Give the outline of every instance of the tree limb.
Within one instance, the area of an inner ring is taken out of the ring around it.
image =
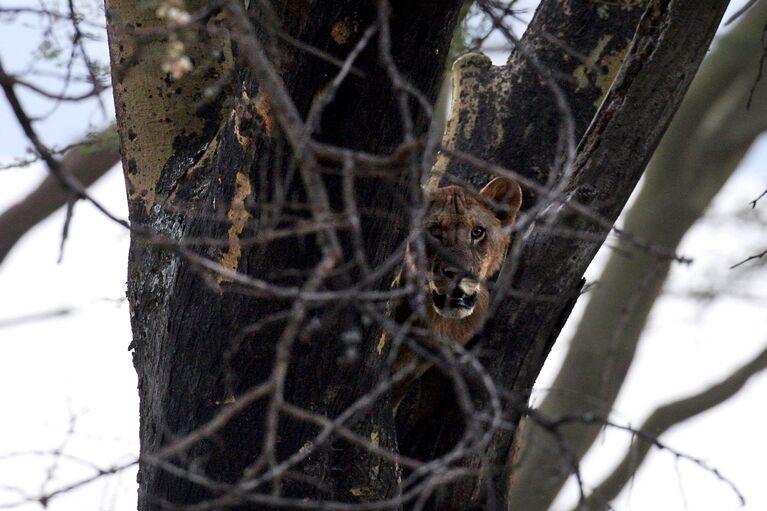
[[[475,54],[458,60],[453,67],[453,107],[442,144],[444,148],[437,160],[430,185],[435,186],[439,180],[471,184],[480,188],[500,165],[515,170],[524,192],[523,208],[528,209],[534,205],[536,197],[549,186],[549,173],[555,177],[559,169],[561,146],[556,140],[576,140],[582,136],[617,73],[643,10],[642,6],[612,7],[585,2],[573,3],[570,9],[562,9],[559,0],[544,0],[539,6],[521,41],[514,52],[505,66],[491,66],[489,60]],[[444,451],[462,435],[463,421],[455,414],[450,382],[438,370],[430,370],[422,377],[405,408],[419,407],[419,413],[400,414],[399,434],[401,451],[428,458]],[[565,96],[567,107],[563,112],[554,96],[553,87],[558,87]],[[557,83],[542,86],[541,81],[550,76],[557,76]],[[573,58],[574,54],[589,55],[589,61]],[[573,132],[562,132],[563,125],[570,125]],[[596,65],[604,74],[589,71]],[[432,443],[438,438],[443,438],[440,447]],[[530,48],[535,51],[535,59],[529,57]],[[537,182],[538,188],[530,185]]]
[[[246,16],[233,20],[223,11],[217,25],[196,28],[233,37],[233,66],[226,89],[230,96],[219,117],[197,111],[191,130],[210,120],[215,130],[195,130],[192,140],[164,131],[177,110],[186,108],[174,129],[185,129],[190,110],[176,91],[183,86],[159,71],[150,56],[162,53],[163,45],[143,56],[141,33],[158,24],[153,11],[141,11],[141,3],[109,0],[107,6],[115,94],[132,221],[172,243],[199,240],[188,252],[226,271],[217,273],[202,267],[188,254],[133,236],[129,258],[128,297],[132,310],[134,361],[139,378],[142,456],[155,453],[209,421],[225,403],[266,381],[273,382],[268,396],[229,421],[213,438],[194,444],[182,459],[164,459],[162,464],[141,463],[139,509],[153,509],[158,498],[180,505],[247,507],[247,499],[262,503],[344,503],[348,507],[381,501],[402,502],[396,457],[380,458],[375,452],[397,452],[391,409],[385,404],[388,376],[386,352],[376,351],[378,326],[359,304],[360,292],[388,288],[393,267],[399,263],[408,210],[402,205],[421,172],[414,142],[376,177],[355,173],[355,151],[390,155],[408,138],[419,141],[429,126],[429,113],[439,85],[462,0],[359,2],[355,0],[249,2]],[[326,204],[310,209],[312,199],[327,190],[333,215],[346,214],[343,189],[365,208],[358,220],[372,272],[358,283],[350,281],[359,271],[347,262],[324,257],[328,232],[292,235],[264,244],[243,244],[244,239],[309,215],[328,215]],[[291,302],[258,295],[231,278],[232,273],[305,291],[349,292],[348,296],[321,308],[300,296]],[[375,448],[363,448],[303,415],[286,412],[286,404],[340,424]],[[314,166],[314,142],[336,147],[341,160]],[[359,338],[357,358],[349,363],[342,333]],[[317,116],[310,113],[328,97],[332,99]],[[353,182],[341,184],[341,172]]]
[[[767,85],[760,87],[757,108],[746,109],[754,66],[758,61],[761,30],[767,17],[767,4],[761,3],[746,15],[731,32],[721,38],[701,68],[671,125],[648,167],[644,186],[627,216],[623,229],[674,252],[686,232],[701,215],[735,169],[753,141],[764,129]],[[585,312],[571,341],[567,355],[550,391],[538,407],[538,412],[550,418],[591,414],[604,418],[608,416],[630,366],[647,318],[669,272],[671,261],[632,247],[627,240],[619,238],[617,251],[613,252],[599,280],[601,285],[592,291]],[[557,449],[551,447],[551,437],[532,421],[524,430],[519,465],[514,476],[513,489],[515,508],[530,511],[547,509],[569,475]],[[597,437],[600,425],[571,424],[560,432],[576,460],[580,460]]]
[[[671,402],[656,409],[645,421],[639,430],[643,434],[636,437],[625,456],[611,474],[606,477],[576,509],[599,510],[604,509],[611,501],[615,499],[640,467],[654,444],[651,438],[657,438],[673,427],[711,409],[728,400],[743,388],[750,378],[767,368],[767,348],[721,381],[694,395]]]
[[[19,239],[32,228],[70,200],[71,195],[63,189],[58,179],[49,174],[33,191],[0,214],[0,264]],[[119,152],[117,140],[114,134],[113,127],[96,135],[92,142],[86,142],[84,146],[70,149],[61,160],[61,172],[72,177],[84,187],[88,187],[119,161]]]
[[[578,153],[571,172],[564,168],[564,176],[570,175],[567,200],[588,204],[599,217],[614,222],[634,188],[703,58],[727,5],[725,0],[709,0],[694,4],[676,1],[652,1],[640,22],[628,54],[617,77],[578,148]],[[594,235],[595,241],[564,239],[548,230],[533,228],[526,232],[521,248],[513,249],[498,281],[512,283],[515,291],[524,293],[530,298],[504,301],[477,340],[489,357],[486,361],[489,372],[500,385],[522,395],[526,394],[537,376],[575,297],[583,274],[608,232],[601,223],[595,224],[592,219],[572,215],[556,198],[543,212],[538,224]],[[485,455],[468,459],[467,465],[481,473],[477,481],[461,481],[446,490],[440,509],[480,509],[486,501],[505,502],[509,477],[508,458],[516,432],[504,429],[496,432]],[[540,295],[563,297],[558,304],[542,304],[534,299]],[[519,424],[519,411],[509,410],[511,425]],[[452,418],[440,419],[450,424]]]

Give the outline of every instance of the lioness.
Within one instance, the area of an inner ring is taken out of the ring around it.
[[[495,177],[478,194],[459,186],[448,186],[434,190],[431,194],[428,209],[423,222],[423,227],[428,236],[426,254],[427,287],[424,291],[427,324],[417,320],[415,326],[464,345],[475,335],[484,321],[490,298],[485,282],[500,270],[510,242],[510,228],[521,206],[522,192],[519,185],[509,178]],[[392,391],[392,404],[397,407],[412,383],[430,367],[429,363],[417,357],[411,350],[401,347],[392,369],[396,371],[416,359],[418,369],[409,377],[395,385]],[[395,307],[394,318],[401,322],[411,315],[410,305],[404,301]],[[419,337],[417,341],[434,347],[435,337],[425,339]]]

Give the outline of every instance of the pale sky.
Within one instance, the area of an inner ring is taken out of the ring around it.
[[[59,211],[26,236],[0,267],[0,377],[5,412],[0,428],[0,505],[20,498],[2,486],[17,486],[30,496],[91,475],[91,467],[72,460],[61,460],[46,484],[51,458],[30,453],[8,457],[12,453],[59,449],[71,456],[106,468],[137,455],[138,405],[135,374],[127,348],[130,341],[128,309],[124,300],[128,234],[83,202],[77,205],[62,263],[57,264],[63,212]],[[726,221],[736,212],[748,213],[748,203],[767,187],[767,142],[763,137],[718,199],[708,218],[688,235],[680,252],[695,257],[691,267],[675,266],[668,287],[672,292],[657,304],[613,418],[620,423],[638,425],[655,406],[712,384],[767,345],[767,303],[734,296],[721,297],[705,309],[683,293],[728,278],[727,267],[746,256],[764,249],[765,234],[744,222]],[[767,393],[767,375],[759,375],[730,402],[669,432],[662,440],[674,448],[707,461],[736,483],[748,500],[747,511],[767,510],[764,462],[767,456],[764,397]],[[653,453],[630,487],[615,504],[615,510],[735,510],[739,504],[727,486],[700,468],[663,452]],[[124,474],[90,486],[50,503],[50,510],[132,510],[136,504],[135,472],[130,470]],[[47,144],[64,144],[77,139],[90,123],[96,127],[108,121],[96,102],[61,106],[39,129]],[[0,33],[0,57],[9,71],[19,70],[37,45],[36,30],[3,24]],[[609,430],[600,439],[598,452],[584,460],[583,471],[586,483],[595,484],[621,454],[629,439],[626,433]],[[42,167],[0,171],[0,211],[45,176]],[[0,165],[24,154],[27,144],[11,116],[4,98],[0,98]],[[92,189],[97,198],[121,216],[127,216],[121,175],[113,171]],[[545,367],[537,387],[544,390],[561,360],[568,338],[584,304],[582,299]],[[70,311],[64,316],[5,327],[2,322],[23,316],[63,309]],[[738,292],[763,297],[767,294],[767,276],[762,271]],[[575,494],[572,486],[557,502],[556,509],[569,509]],[[30,108],[42,112],[42,105],[33,96],[23,96]],[[588,278],[596,279],[603,252],[589,271]],[[26,505],[17,509],[39,509],[38,505]],[[93,48],[105,55],[104,45]],[[111,105],[110,91],[103,98]]]

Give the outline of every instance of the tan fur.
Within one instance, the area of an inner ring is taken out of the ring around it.
[[[516,182],[506,178],[495,178],[477,194],[459,186],[443,187],[432,192],[429,207],[422,225],[427,234],[426,269],[429,275],[429,288],[425,290],[426,317],[416,321],[415,326],[437,335],[416,338],[422,345],[436,349],[443,338],[465,345],[481,329],[491,297],[485,283],[498,272],[504,260],[510,241],[509,229],[521,205],[521,190]],[[398,354],[392,370],[396,371],[415,360],[418,368],[412,376],[395,386],[392,392],[392,403],[397,406],[413,382],[431,366],[428,362],[420,359],[410,350],[403,346]],[[456,292],[460,295],[475,296],[474,308],[445,304],[441,307],[436,306],[433,296],[451,297]],[[394,318],[401,322],[411,314],[408,302],[402,302],[395,310]],[[483,233],[481,237],[476,237],[479,228]],[[414,271],[411,263],[406,265],[410,271]],[[463,318],[454,315],[468,314]]]

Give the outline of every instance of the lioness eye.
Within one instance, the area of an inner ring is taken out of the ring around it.
[[[483,238],[486,232],[486,228],[479,226],[477,226],[472,229],[471,234],[473,240],[479,240]]]
[[[432,226],[431,225],[428,229],[429,234],[440,241],[442,238],[442,230],[440,226],[436,225]]]

